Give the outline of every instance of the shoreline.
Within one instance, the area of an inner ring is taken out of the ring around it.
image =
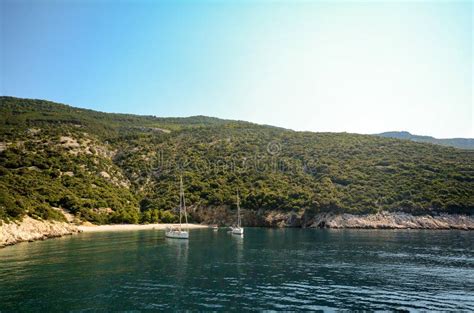
[[[419,216],[398,212],[382,212],[374,214],[359,215],[323,213],[310,217],[292,212],[269,212],[264,219],[257,222],[247,218],[246,227],[291,228],[360,229],[384,229],[389,230],[393,229],[434,230],[455,230],[474,231],[474,216],[460,215],[450,215],[446,214],[434,216],[426,215]],[[142,230],[164,230],[172,224],[163,223],[145,224],[128,224],[98,225],[88,224],[79,226],[65,222],[39,220],[26,216],[21,220],[0,224],[0,248],[22,242],[28,242],[81,233],[133,231]],[[215,216],[209,215],[199,221],[203,224],[188,224],[188,229],[206,229],[216,222]],[[233,220],[228,216],[221,216],[226,225]]]
[[[383,211],[378,213],[357,215],[346,213],[339,214],[329,213],[319,213],[310,217],[303,214],[273,212],[267,215],[266,220],[267,224],[274,227],[291,227],[314,228],[345,229],[410,229],[443,230],[465,230],[470,231],[474,230],[474,216],[454,214],[424,215],[414,215],[402,212],[389,212]]]
[[[0,248],[16,244],[22,242],[30,242],[76,234],[80,232],[77,226],[65,222],[42,220],[34,219],[28,216],[24,216],[21,220],[8,223],[3,222],[0,226]]]
[[[122,231],[145,230],[153,229],[158,230],[164,230],[168,227],[172,225],[176,225],[177,224],[159,223],[154,224],[128,224],[98,225],[86,226],[84,225],[78,226],[79,231],[86,233],[95,232],[109,232]],[[209,228],[209,225],[195,224],[188,224],[187,227],[189,229],[196,229]]]

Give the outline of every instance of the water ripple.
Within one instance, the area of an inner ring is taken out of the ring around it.
[[[203,230],[192,231],[189,242],[167,241],[162,231],[86,234],[54,240],[17,245],[0,250],[0,311],[109,311],[178,310],[212,311],[269,310],[379,310],[467,311],[474,307],[474,236],[472,232],[386,231],[346,230],[281,230],[249,229],[242,241],[235,241],[228,233]]]

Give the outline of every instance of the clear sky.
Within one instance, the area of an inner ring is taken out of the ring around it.
[[[473,80],[473,1],[348,1],[163,1],[51,0],[45,1],[1,0],[1,64],[1,94],[20,97],[45,99],[103,111],[170,116],[204,115],[263,123],[300,130],[372,133],[395,130],[406,130],[416,134],[440,137],[474,137]]]

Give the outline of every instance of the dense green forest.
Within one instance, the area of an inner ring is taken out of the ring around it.
[[[472,151],[367,135],[332,133],[298,132],[270,126],[198,116],[186,118],[168,118],[104,113],[72,107],[47,101],[0,97],[0,219],[7,220],[18,218],[26,214],[36,218],[62,219],[63,215],[55,208],[62,208],[81,219],[97,223],[173,222],[176,218],[174,211],[178,203],[178,176],[183,175],[188,206],[201,208],[220,207],[234,210],[236,190],[240,191],[243,209],[263,215],[270,211],[288,212],[297,211],[310,215],[320,212],[347,212],[357,214],[385,211],[402,211],[418,214],[458,213],[471,214],[474,210],[474,155]]]

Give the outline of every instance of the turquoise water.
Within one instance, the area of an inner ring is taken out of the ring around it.
[[[467,310],[474,308],[474,232],[455,231],[279,229],[247,228],[243,238],[232,235],[223,230],[191,230],[189,241],[164,238],[164,231],[152,230],[128,232],[92,233],[32,243],[25,243],[0,249],[0,312],[34,311],[101,311],[165,309],[182,310],[263,310],[332,310],[336,309]]]

